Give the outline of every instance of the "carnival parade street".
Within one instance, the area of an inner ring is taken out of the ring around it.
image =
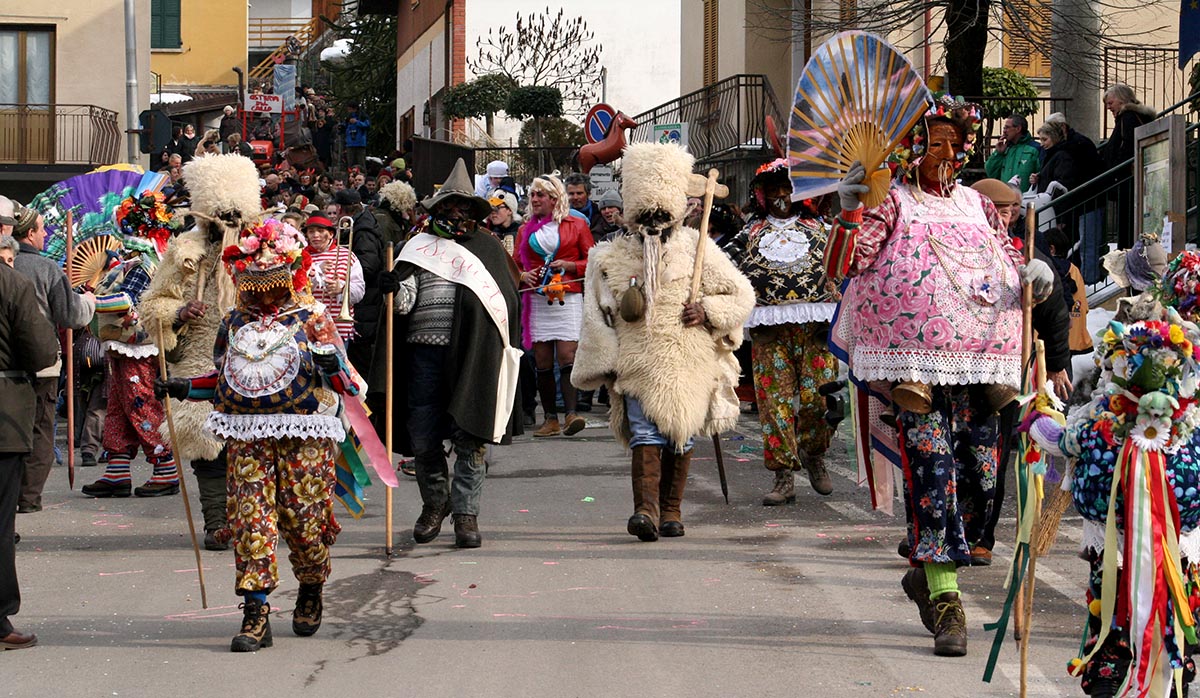
[[[992,684],[979,681],[993,636],[981,628],[998,617],[1013,535],[1013,511],[1005,508],[993,565],[960,571],[971,625],[970,655],[951,659],[933,656],[915,608],[895,581],[908,566],[894,551],[904,532],[901,503],[894,518],[872,511],[866,490],[855,486],[843,423],[829,454],[835,492],[828,499],[799,487],[796,505],[766,508],[759,504],[764,480],[757,417],[747,413],[723,439],[731,504],[722,501],[710,439],[698,443],[685,512],[687,536],[646,545],[625,533],[629,486],[628,461],[594,412],[586,429],[572,439],[534,439],[527,435],[489,456],[488,541],[480,550],[458,550],[448,529],[434,543],[415,547],[408,527],[398,524],[393,559],[384,559],[383,487],[368,487],[367,515],[357,522],[343,515],[321,632],[308,639],[286,630],[298,584],[286,574],[272,598],[277,633],[274,647],[253,655],[229,655],[229,630],[241,615],[233,595],[233,552],[202,552],[210,609],[201,610],[193,557],[179,498],[88,499],[68,491],[62,467],[55,469],[45,492],[52,504],[36,517],[18,517],[24,622],[39,632],[39,651],[4,653],[0,696],[82,696],[236,695],[263,678],[264,660],[271,660],[270,679],[258,695],[503,696],[1015,696],[1019,673],[1017,643],[1006,637]],[[1056,547],[1038,563],[1028,696],[1070,695],[1077,690],[1064,665],[1077,649],[1085,564],[1077,556],[1081,520],[1071,511],[1065,518]],[[398,523],[415,518],[420,503],[414,478],[402,477],[394,498]]]

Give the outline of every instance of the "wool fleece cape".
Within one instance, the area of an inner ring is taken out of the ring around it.
[[[637,398],[645,415],[668,440],[680,447],[697,434],[713,434],[733,427],[737,418],[736,402],[730,403],[730,394],[740,371],[731,351],[742,343],[743,326],[756,303],[751,284],[710,239],[706,238],[699,299],[707,318],[704,324],[685,328],[680,315],[690,293],[699,232],[682,226],[693,161],[687,152],[674,145],[638,144],[628,147],[623,157],[623,193],[626,217],[635,233],[596,245],[590,253],[586,275],[584,320],[572,380],[579,389],[594,390],[605,384],[613,396],[609,425],[621,444],[628,447],[632,436],[624,396]],[[627,321],[621,311],[622,298],[635,289],[645,297],[644,316]]]

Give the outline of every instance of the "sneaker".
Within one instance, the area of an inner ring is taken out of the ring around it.
[[[935,647],[934,651],[937,656],[948,656],[952,657],[965,656],[967,652],[967,630],[965,614],[958,592],[946,592],[938,597],[934,602],[935,622]]]
[[[131,496],[132,490],[131,484],[128,480],[121,482],[113,482],[105,480],[99,480],[91,484],[85,485],[81,488],[81,493],[88,497],[101,498],[106,498],[113,497],[122,498]]]
[[[563,429],[563,434],[567,436],[573,435],[581,431],[585,428],[586,424],[585,420],[574,413],[571,413],[566,416],[565,425]]]
[[[169,496],[178,494],[180,490],[180,486],[178,481],[172,482],[148,482],[143,485],[133,489],[134,496],[141,497],[152,497]]]
[[[533,433],[533,437],[539,437],[537,438],[559,436],[562,432],[559,422],[557,418],[551,418],[546,420],[540,428]]]
[[[240,632],[232,639],[230,648],[232,652],[253,652],[273,645],[273,639],[269,621],[270,603],[261,603],[253,599],[248,599],[238,607],[243,610],[244,616]]]
[[[777,506],[794,502],[796,498],[794,484],[794,472],[791,470],[779,470],[775,472],[775,480],[772,488],[763,498],[762,502],[763,506]]]
[[[929,632],[935,633],[935,619],[933,602],[929,599],[930,594],[927,579],[923,567],[915,567],[909,569],[902,579],[901,585],[907,597],[917,605],[922,623]]]
[[[293,615],[292,625],[293,631],[296,635],[305,637],[314,635],[322,624],[323,602],[322,598],[323,584],[301,584],[300,586]]]

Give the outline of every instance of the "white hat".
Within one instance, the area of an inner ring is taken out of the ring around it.
[[[498,160],[490,162],[487,166],[486,171],[487,176],[492,177],[505,177],[509,175],[509,167],[507,163],[503,161]]]

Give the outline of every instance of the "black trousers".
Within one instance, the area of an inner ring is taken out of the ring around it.
[[[0,457],[0,638],[14,631],[9,618],[17,614],[20,608],[20,596],[15,564],[15,545],[14,540],[16,511],[22,480],[23,454],[3,453]]]

